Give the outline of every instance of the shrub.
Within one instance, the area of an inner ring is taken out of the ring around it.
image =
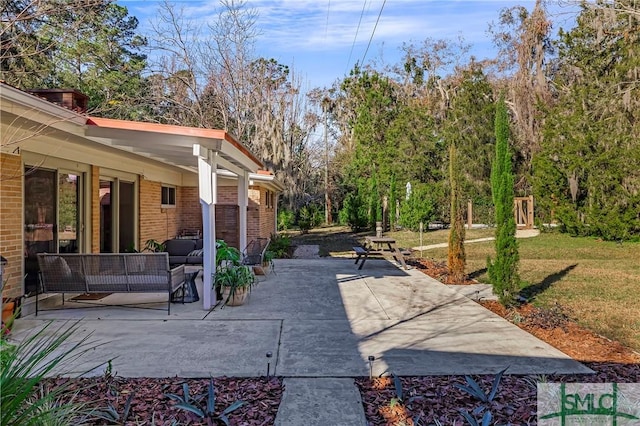
[[[324,218],[323,213],[318,205],[314,204],[310,204],[302,207],[298,212],[297,225],[304,234],[310,229],[319,226],[323,222]]]
[[[272,234],[268,248],[268,251],[272,252],[275,258],[288,258],[291,244],[290,238],[285,235],[276,234]]]
[[[412,190],[409,200],[404,201],[401,205],[400,210],[400,225],[414,231],[418,231],[420,222],[424,222],[425,226],[434,219],[436,210],[436,203],[431,188],[427,185],[416,184]]]
[[[277,217],[278,230],[288,230],[294,225],[295,215],[293,211],[284,209],[278,211],[278,219]]]
[[[355,233],[367,227],[368,221],[367,207],[361,196],[356,192],[352,192],[347,194],[343,203],[343,207],[339,213],[339,220],[342,225],[348,225]]]
[[[73,401],[73,394],[69,395],[68,387],[62,386],[51,389],[44,385],[44,379],[53,373],[64,374],[60,369],[69,365],[89,351],[94,351],[97,346],[88,341],[89,335],[76,342],[69,342],[69,338],[78,330],[79,324],[63,325],[58,329],[51,331],[52,322],[50,322],[15,346],[8,345],[4,340],[1,347],[0,380],[0,425],[60,425],[83,424],[89,414],[84,405],[75,403],[60,403],[61,400]]]

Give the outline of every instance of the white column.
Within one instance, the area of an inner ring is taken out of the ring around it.
[[[215,206],[217,198],[217,176],[215,172],[217,165],[217,153],[203,148],[198,145],[194,145],[194,155],[198,155],[198,167],[200,200],[202,208],[203,226],[203,245],[204,249],[203,258],[203,308],[208,311],[216,302],[215,292],[212,287],[212,275],[215,270],[216,247],[215,242]]]
[[[249,179],[248,172],[244,171],[242,174],[238,174],[237,189],[239,212],[239,249],[244,250],[247,245],[247,218],[248,196],[248,189]]]

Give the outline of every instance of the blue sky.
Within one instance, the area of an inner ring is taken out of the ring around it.
[[[494,56],[494,50],[487,31],[489,23],[497,21],[499,11],[503,8],[521,4],[531,10],[534,4],[532,0],[378,0],[249,0],[247,5],[258,12],[257,26],[261,33],[256,46],[258,55],[275,59],[281,63],[292,66],[304,79],[306,88],[329,86],[333,81],[346,75],[356,62],[366,62],[381,58],[388,64],[395,64],[400,56],[400,47],[404,41],[419,44],[426,39],[453,39],[463,36],[465,41],[472,45],[472,54],[479,58]],[[185,16],[193,17],[202,23],[214,20],[220,9],[219,0],[175,0],[176,5],[184,9]],[[117,0],[118,4],[127,6],[130,15],[138,17],[142,31],[157,10],[158,0]],[[569,9],[555,5],[548,8],[557,29],[562,27],[566,28],[571,25],[573,15]]]

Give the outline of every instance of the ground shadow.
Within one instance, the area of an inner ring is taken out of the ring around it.
[[[560,280],[576,267],[578,266],[578,264],[574,264],[565,268],[558,272],[549,275],[542,280],[538,283],[530,285],[522,289],[519,294],[528,301],[532,301],[538,295],[546,290],[552,285],[556,282]]]
[[[483,274],[487,272],[487,268],[482,268],[468,274],[468,278],[471,279],[476,279]]]

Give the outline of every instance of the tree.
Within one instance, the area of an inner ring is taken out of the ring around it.
[[[28,3],[12,1],[6,17],[3,13],[2,67],[3,75],[7,82],[23,89],[46,88],[74,88],[89,96],[89,108],[93,114],[116,118],[135,119],[142,116],[140,98],[145,87],[141,75],[146,65],[145,56],[137,52],[146,45],[146,39],[136,34],[138,19],[129,16],[126,8],[109,1],[75,0],[62,3],[54,0],[50,2],[33,1]]]
[[[397,208],[396,204],[398,199],[397,188],[396,175],[392,174],[390,183],[389,192],[389,225],[391,231],[395,231],[397,223],[396,217],[397,213]]]
[[[550,35],[552,22],[548,19],[543,0],[537,0],[530,14],[524,6],[501,9],[499,25],[491,27],[495,43],[499,49],[498,70],[506,76],[503,84],[508,91],[508,104],[513,113],[514,141],[516,150],[516,169],[519,177],[515,187],[524,193],[530,193],[532,185],[531,180],[533,158],[540,148],[544,118],[541,110],[551,103],[551,90],[549,86],[547,66],[548,58],[553,50]]]
[[[180,10],[167,1],[161,6],[154,24],[154,48],[158,51],[157,59],[153,66],[153,98],[149,101],[155,113],[152,120],[206,128],[222,128],[235,136],[251,150],[285,184],[285,198],[296,201],[292,209],[310,203],[319,184],[317,172],[311,165],[312,152],[308,149],[309,138],[315,122],[308,122],[306,114],[306,99],[301,91],[301,81],[289,67],[274,60],[257,56],[254,47],[259,32],[256,27],[257,10],[249,7],[247,0],[221,0],[218,19],[203,27],[197,21],[185,18]]]
[[[548,109],[544,129],[544,137],[541,151],[535,160],[535,194],[540,211],[546,211],[549,218],[552,211],[562,230],[575,235],[591,235],[610,240],[636,239],[640,234],[640,178],[636,166],[640,158],[640,78],[638,74],[638,59],[640,55],[640,16],[626,12],[623,6],[630,3],[615,1],[585,5],[577,20],[577,25],[570,32],[560,32],[554,84],[558,94],[554,106]]]
[[[493,163],[491,177],[492,191],[495,208],[496,229],[495,248],[495,260],[488,259],[488,275],[493,287],[493,291],[499,298],[500,302],[504,305],[512,305],[515,301],[520,286],[518,271],[519,256],[517,242],[515,237],[516,227],[513,210],[514,202],[514,180],[512,170],[512,154],[509,148],[509,120],[504,97],[501,97],[496,106],[495,126],[496,142],[496,154]]]
[[[450,221],[451,223],[448,242],[448,267],[451,281],[455,283],[463,282],[465,277],[465,269],[466,259],[464,245],[465,234],[460,183],[460,166],[458,162],[456,145],[453,141],[450,143],[449,156],[450,201]]]

